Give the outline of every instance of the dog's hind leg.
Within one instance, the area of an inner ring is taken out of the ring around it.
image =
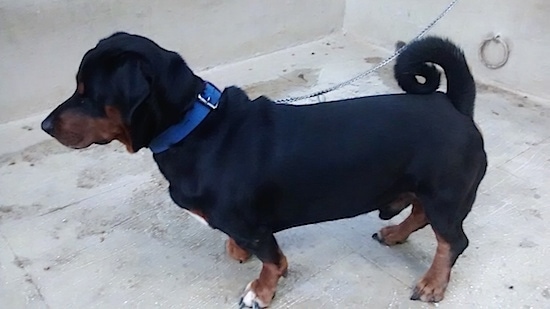
[[[411,299],[429,302],[437,302],[442,300],[450,278],[451,269],[459,256],[468,247],[468,239],[463,230],[463,222],[466,216],[469,212],[475,199],[475,190],[465,198],[450,199],[450,198],[421,198],[425,209],[425,213],[435,234],[437,241],[437,246],[435,255],[432,264],[429,269],[419,281],[414,289]]]
[[[412,202],[413,204],[412,210],[410,214],[404,221],[397,225],[393,225],[382,228],[378,233],[373,234],[373,238],[377,240],[381,243],[390,246],[397,244],[400,244],[406,241],[410,234],[424,227],[428,224],[428,220],[425,213],[421,203],[416,199]]]

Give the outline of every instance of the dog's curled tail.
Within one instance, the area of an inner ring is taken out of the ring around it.
[[[445,73],[447,80],[447,90],[446,94],[456,109],[466,116],[473,117],[474,104],[476,92],[475,83],[470,71],[462,50],[449,40],[437,37],[431,36],[413,42],[398,56],[394,68],[394,75],[400,87],[408,93],[417,94],[427,94],[435,92],[439,86],[440,80],[440,75],[438,70],[433,64],[441,66]],[[420,83],[416,78],[416,76],[422,76],[427,81]]]

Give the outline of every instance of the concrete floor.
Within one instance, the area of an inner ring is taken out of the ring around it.
[[[225,236],[196,222],[170,201],[164,179],[160,175],[148,149],[130,156],[119,143],[76,151],[65,148],[39,131],[39,116],[0,125],[0,308],[234,308],[245,285],[259,274],[260,264],[256,259],[240,265],[227,257],[224,251]],[[445,300],[436,306],[410,301],[411,288],[430,265],[435,249],[435,238],[429,228],[417,232],[402,246],[385,248],[370,238],[371,234],[388,223],[378,219],[375,213],[351,219],[288,230],[276,235],[290,263],[289,276],[280,282],[273,308],[485,308],[550,308],[550,193],[550,104],[480,85],[475,117],[485,136],[490,168],[481,186],[475,206],[464,225],[471,245],[457,262]],[[233,84],[242,85],[253,96],[262,93],[275,99],[309,92],[344,80],[377,64],[389,52],[337,35],[323,40],[234,64],[214,68],[200,74],[221,87]],[[365,79],[328,95],[324,100],[399,91],[393,80],[390,66]]]

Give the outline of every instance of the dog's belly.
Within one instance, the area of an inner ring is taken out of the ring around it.
[[[408,155],[397,154],[391,159],[386,156],[386,160],[359,160],[363,153],[357,152],[353,154],[341,154],[336,159],[332,154],[320,155],[316,161],[293,159],[292,168],[283,168],[278,177],[276,195],[263,197],[260,201],[273,201],[269,207],[271,212],[265,215],[272,218],[273,225],[279,230],[302,225],[349,218],[377,210],[395,200],[401,193],[414,191],[415,177],[407,173],[409,165]],[[299,173],[290,173],[291,170],[301,171]]]
[[[363,207],[355,207],[352,209],[344,209],[344,211],[334,211],[337,209],[333,206],[329,207],[323,207],[324,205],[321,206],[308,208],[307,215],[295,216],[285,215],[279,216],[274,220],[272,222],[271,227],[274,232],[277,232],[292,228],[306,225],[326,222],[351,218],[368,213],[377,209],[376,207],[370,207],[366,205]],[[327,211],[327,209],[332,209],[332,211]]]
[[[270,214],[265,214],[272,217],[271,223],[274,231],[279,231],[294,227],[343,219],[351,218],[377,210],[388,202],[386,198],[377,197],[364,189],[358,186],[344,190],[323,190],[317,191],[323,194],[303,194],[295,198],[283,199],[279,205],[273,205],[275,210]]]

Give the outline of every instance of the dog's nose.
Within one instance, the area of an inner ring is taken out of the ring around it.
[[[54,126],[53,122],[51,118],[52,117],[48,117],[42,121],[41,126],[42,130],[49,134],[53,136]]]

